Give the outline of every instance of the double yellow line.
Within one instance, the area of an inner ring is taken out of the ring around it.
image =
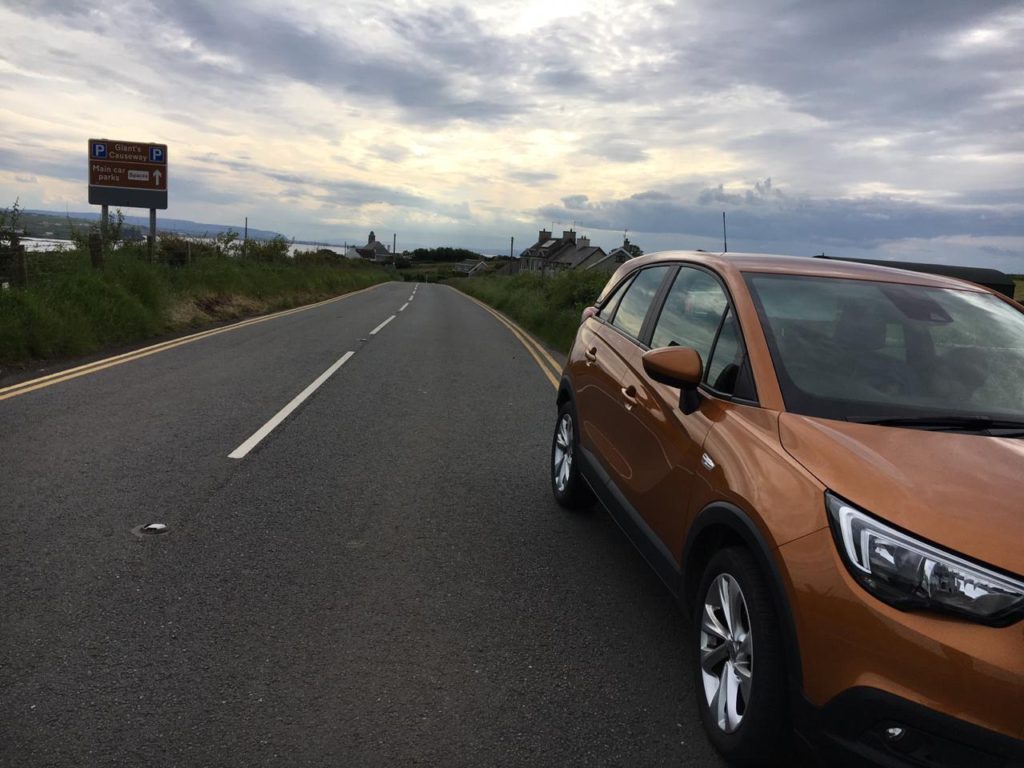
[[[13,385],[0,389],[0,401],[16,397],[106,369],[146,357],[197,341],[333,303],[378,288],[380,283],[368,288],[349,293],[319,302],[242,321],[218,328],[189,335],[97,361]]]
[[[554,387],[558,389],[563,366],[556,361],[544,348],[525,331],[501,313],[486,304],[471,296],[462,292],[458,292],[484,309],[510,330],[531,355],[544,374]]]

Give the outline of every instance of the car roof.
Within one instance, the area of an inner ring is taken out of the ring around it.
[[[987,292],[985,288],[973,283],[950,277],[876,265],[810,257],[746,253],[713,253],[701,251],[663,251],[645,255],[625,262],[615,277],[620,278],[635,268],[651,263],[682,262],[701,264],[723,274],[762,273],[842,278],[910,284],[932,287]]]

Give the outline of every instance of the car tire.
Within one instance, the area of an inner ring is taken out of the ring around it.
[[[567,401],[560,406],[552,441],[550,463],[552,492],[557,503],[566,509],[579,509],[591,506],[594,502],[594,496],[580,473],[578,457],[579,452],[576,414],[572,401]]]
[[[713,745],[733,766],[764,766],[787,765],[792,757],[792,725],[789,713],[784,651],[780,625],[766,579],[750,553],[742,547],[730,547],[715,554],[706,567],[696,594],[691,631],[695,651],[695,683],[697,704],[705,728]]]

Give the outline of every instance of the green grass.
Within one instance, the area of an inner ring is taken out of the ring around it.
[[[31,255],[28,287],[0,290],[0,366],[20,365],[35,360],[71,357],[230,319],[301,305],[349,292],[392,279],[389,271],[359,262],[341,261],[330,263],[283,259],[268,262],[208,254],[199,255],[188,266],[174,266],[164,263],[149,264],[143,257],[144,249],[125,248],[109,256],[103,269],[92,269],[87,255],[77,251]]]
[[[407,267],[403,267],[396,270],[396,279],[417,282],[438,282],[451,278],[456,275],[454,267],[457,262],[413,262]]]
[[[609,277],[606,273],[580,272],[570,270],[553,277],[543,277],[531,274],[479,277],[451,281],[449,284],[483,301],[504,313],[555,349],[567,354],[575,336],[583,309],[593,304]]]
[[[1013,278],[1015,282],[1015,299],[1019,302],[1024,302],[1024,276],[1013,275]]]

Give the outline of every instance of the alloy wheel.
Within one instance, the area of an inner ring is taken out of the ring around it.
[[[564,493],[568,485],[573,459],[573,425],[571,415],[565,412],[560,418],[555,435],[555,444],[553,454],[553,475],[555,487],[559,493]]]
[[[724,733],[733,733],[740,727],[750,700],[753,670],[753,640],[745,598],[737,580],[727,573],[721,573],[712,582],[705,597],[700,630],[700,666],[704,692],[712,719]]]

